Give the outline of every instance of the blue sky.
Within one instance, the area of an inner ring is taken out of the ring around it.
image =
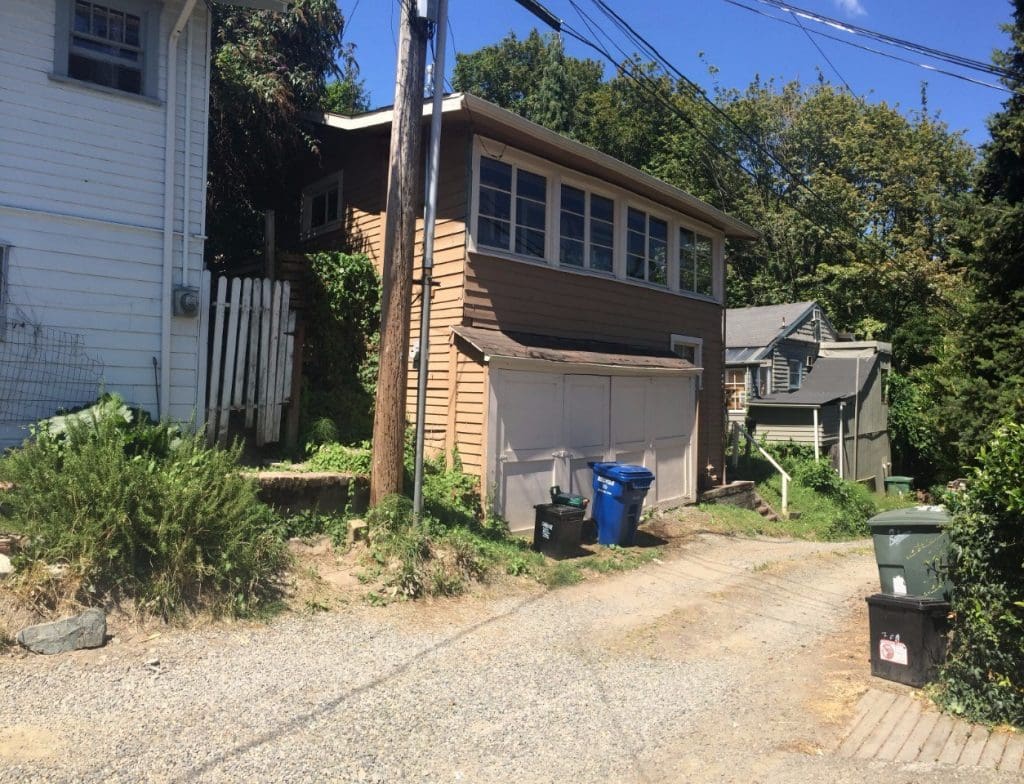
[[[716,82],[723,87],[744,88],[754,76],[814,81],[820,68],[831,82],[841,84],[839,77],[800,29],[775,22],[719,0],[607,0],[608,4],[688,76],[710,90]],[[869,29],[989,63],[993,49],[1006,47],[1009,39],[999,26],[1011,19],[1010,0],[796,0],[797,6]],[[927,81],[928,107],[954,130],[963,131],[967,140],[976,146],[988,138],[985,119],[999,109],[1008,94],[872,54],[832,40],[815,37],[818,44],[854,92],[873,102],[897,103],[905,112],[920,109],[922,83]],[[373,106],[393,103],[398,0],[338,0],[347,20],[346,40],[356,45],[356,54]],[[460,52],[469,52],[498,41],[511,31],[522,37],[541,22],[512,0],[449,0],[450,34],[447,73],[451,73],[453,45]],[[803,20],[805,27],[919,62],[928,62],[926,58]],[[579,30],[586,29],[568,0],[542,0],[546,7]],[[598,57],[577,42],[566,37],[566,51],[575,56]],[[600,19],[592,0],[576,0],[589,14]],[[746,4],[777,16],[782,15],[755,0],[741,0]],[[977,80],[995,81],[995,77],[962,70]],[[714,79],[708,73],[708,64],[719,69]]]

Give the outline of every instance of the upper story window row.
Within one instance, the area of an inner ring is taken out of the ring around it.
[[[683,217],[649,203],[637,196],[529,156],[517,153],[498,143],[479,144],[475,159],[473,239],[477,249],[579,272],[586,272],[721,301],[722,297],[721,236]],[[501,155],[490,154],[493,146]]]

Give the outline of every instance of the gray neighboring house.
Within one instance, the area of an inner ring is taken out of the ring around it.
[[[792,441],[814,445],[816,455],[827,456],[842,477],[862,482],[880,491],[891,468],[890,442],[887,430],[888,408],[885,392],[886,378],[891,366],[891,344],[871,341],[819,342],[817,359],[798,387],[772,393],[748,401],[748,420],[756,436],[763,436],[769,441]]]
[[[728,309],[726,316],[726,338],[725,383],[726,403],[730,422],[744,422],[749,402],[776,393],[800,389],[811,368],[817,359],[821,341],[836,341],[837,333],[817,302],[810,301],[767,306]]]

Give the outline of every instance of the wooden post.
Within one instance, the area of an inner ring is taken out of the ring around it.
[[[422,121],[427,33],[425,20],[415,18],[413,0],[402,0],[395,98],[391,134],[382,278],[381,337],[372,448],[370,505],[376,504],[385,496],[401,492],[403,485],[403,447],[407,386],[407,356],[410,327],[413,258],[419,187],[421,180]]]
[[[286,421],[286,430],[284,445],[288,451],[293,451],[297,448],[299,439],[301,394],[302,386],[302,375],[304,348],[305,324],[304,319],[299,318],[296,322],[294,333],[292,338],[294,347],[292,357],[292,364],[290,390],[290,399]]]
[[[264,212],[264,273],[265,277],[271,280],[276,280],[276,230],[275,211],[267,208]]]

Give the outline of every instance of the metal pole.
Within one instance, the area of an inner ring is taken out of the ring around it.
[[[423,255],[421,290],[421,312],[418,373],[413,510],[417,518],[421,516],[423,503],[423,469],[429,350],[430,315],[433,285],[432,275],[439,172],[442,108],[444,93],[444,83],[447,16],[447,0],[438,0],[436,29],[435,60],[433,67],[433,96],[430,143],[428,153],[425,193]]]
[[[814,430],[813,434],[814,454],[815,462],[819,462],[820,452],[819,413],[818,408],[812,409],[813,417],[813,426]]]
[[[854,399],[854,435],[852,477],[853,481],[858,481],[859,477],[859,440],[860,434],[859,421],[860,405],[861,401],[859,391],[860,367],[861,364],[859,355],[855,360],[856,364]]]
[[[839,442],[838,466],[840,479],[844,479],[844,468],[845,438],[843,428],[843,421],[845,405],[844,401],[840,400],[838,404],[839,410],[838,438]]]

